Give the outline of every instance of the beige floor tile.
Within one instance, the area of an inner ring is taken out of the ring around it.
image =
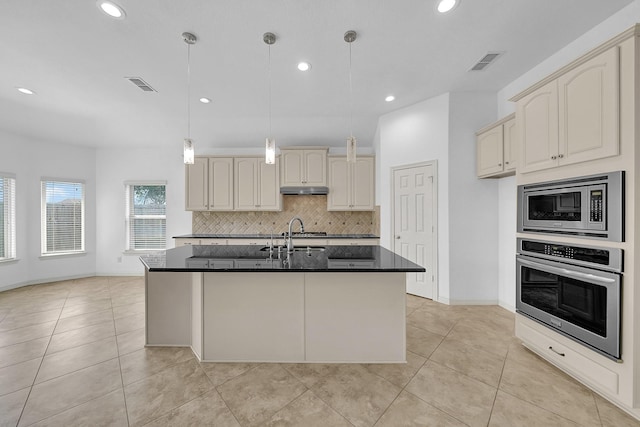
[[[220,394],[242,426],[255,426],[260,425],[269,419],[278,411],[306,391],[306,387],[278,364],[263,364],[227,382],[217,388]]]
[[[49,311],[63,308],[66,298],[61,298],[50,300],[45,297],[35,297],[33,298],[25,298],[18,303],[10,306],[10,315],[14,316],[25,315],[29,314]]]
[[[118,357],[116,341],[115,337],[109,337],[102,340],[79,346],[51,354],[45,356],[36,379],[36,384],[58,377],[65,375],[69,373]]]
[[[152,376],[125,386],[125,397],[129,421],[132,426],[143,425],[148,422],[164,415],[193,399],[211,390],[213,387],[197,362],[193,359],[172,366]]]
[[[498,387],[504,364],[504,358],[495,355],[461,341],[447,337],[443,341],[429,359],[455,370],[456,371],[483,382],[493,387]]]
[[[382,416],[375,425],[377,427],[431,427],[467,427],[465,424],[442,411],[426,403],[410,393],[403,391]]]
[[[428,309],[423,305],[422,307],[414,311],[409,315],[407,317],[407,325],[422,329],[439,335],[447,335],[459,320],[461,316],[458,312],[448,311],[443,311],[435,310],[430,308]]]
[[[461,341],[502,358],[506,357],[510,345],[513,338],[502,334],[497,334],[489,330],[484,329],[479,325],[469,323],[461,322],[452,329],[447,338],[455,339]]]
[[[471,426],[487,426],[496,392],[495,388],[441,365],[428,360],[407,386],[405,390],[413,394],[428,403]]]
[[[0,396],[0,426],[7,427],[12,426],[16,426],[18,422],[24,406],[30,391],[30,388],[26,388],[6,395]]]
[[[20,426],[29,425],[94,399],[105,395],[122,387],[119,364],[117,359],[113,359],[34,386],[27,402],[21,421]]]
[[[159,372],[173,365],[190,360],[196,360],[190,348],[182,347],[150,347],[130,353],[120,357],[120,362],[122,366],[122,377],[125,385],[146,378]]]
[[[218,386],[258,366],[258,363],[220,363],[202,362],[201,365],[204,371],[214,386]]]
[[[640,421],[632,417],[611,403],[594,393],[594,395],[601,421],[603,427],[636,427],[640,426]]]
[[[407,352],[407,364],[365,364],[364,366],[371,372],[384,378],[393,384],[403,388],[420,369],[427,359],[426,358],[410,352]]]
[[[339,364],[302,363],[297,364],[282,364],[280,365],[300,381],[308,388],[310,388],[314,385],[321,379],[330,374],[335,374],[340,366]]]
[[[115,336],[115,329],[113,321],[105,322],[85,327],[71,330],[67,332],[59,333],[53,335],[47,349],[47,355],[64,350],[97,341],[110,337]]]
[[[507,359],[499,388],[503,391],[570,420],[574,421],[583,426],[599,426],[600,424],[595,402],[592,392],[554,367],[543,361],[533,364],[525,365]]]
[[[48,427],[52,426],[77,427],[127,427],[128,423],[124,399],[123,389],[119,389],[103,396],[77,406],[32,425],[32,427]]]
[[[59,318],[66,318],[83,314],[92,313],[105,310],[111,308],[111,298],[106,298],[97,301],[84,304],[69,305],[65,305]]]
[[[427,358],[431,355],[440,344],[444,338],[444,336],[408,325],[406,326],[407,344],[407,350],[414,353]]]
[[[49,337],[46,337],[4,347],[0,347],[0,368],[22,362],[43,356],[47,348],[49,341]]]
[[[58,319],[61,311],[60,308],[46,311],[27,314],[23,314],[15,316],[11,313],[0,323],[0,332],[6,331],[49,322],[54,321]]]
[[[79,305],[85,305],[102,304],[109,303],[109,309],[111,306],[110,301],[111,295],[107,288],[99,290],[88,290],[86,293],[74,292],[68,297],[65,303],[65,308],[70,308]]]
[[[117,319],[137,314],[144,314],[146,305],[145,302],[139,302],[131,304],[117,306],[113,308],[114,318]]]
[[[141,293],[137,292],[133,294],[123,295],[112,295],[111,299],[112,301],[112,307],[118,307],[124,305],[129,305],[137,303],[144,303],[145,299],[144,292]]]
[[[186,426],[204,426],[227,427],[241,427],[231,412],[216,390],[213,390],[193,400],[192,400],[172,411],[168,414],[145,425],[145,427],[163,427]]]
[[[578,427],[574,422],[512,396],[504,392],[498,391],[491,416],[489,427]]]
[[[117,336],[118,351],[120,356],[126,354],[143,349],[145,345],[146,336],[145,333],[145,328],[141,328]]]
[[[15,329],[10,331],[0,332],[0,347],[12,345],[29,341],[35,339],[46,337],[51,335],[56,325],[56,321],[49,322],[17,329]]]
[[[376,422],[397,396],[401,389],[388,381],[370,372],[361,365],[340,365],[335,373],[330,374],[319,380],[312,389],[316,395],[356,426],[369,426]]]
[[[145,325],[146,318],[144,313],[140,313],[129,316],[124,317],[115,319],[115,323],[116,333],[118,335],[138,329],[143,328]],[[117,307],[113,308],[117,310]]]
[[[515,337],[510,344],[508,348],[508,353],[506,359],[522,364],[548,364],[548,362],[544,361],[541,357],[524,346],[520,340]]]
[[[11,393],[32,385],[41,363],[42,358],[38,358],[8,366],[0,369],[0,395]]]
[[[55,330],[56,334],[97,324],[109,321],[113,321],[113,314],[111,309],[107,309],[101,311],[73,316],[59,320]]]
[[[264,425],[268,427],[291,427],[295,426],[316,427],[324,427],[328,426],[335,427],[352,427],[352,424],[326,404],[310,390],[303,394],[277,413],[267,422]]]

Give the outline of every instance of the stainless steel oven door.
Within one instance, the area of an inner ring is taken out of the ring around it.
[[[621,274],[608,272],[522,255],[516,255],[517,275],[516,310],[521,313],[613,359],[620,359],[620,322]]]

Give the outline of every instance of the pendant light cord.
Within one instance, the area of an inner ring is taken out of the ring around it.
[[[268,82],[269,86],[268,91],[268,104],[269,109],[268,113],[269,121],[269,138],[273,137],[272,136],[272,93],[271,62],[271,43],[268,46]]]
[[[188,48],[187,57],[187,107],[188,125],[188,129],[187,136],[189,140],[190,138],[190,52],[191,44],[187,44]]]
[[[349,77],[350,99],[350,135],[353,139],[353,98],[352,75],[352,50],[351,46],[352,44],[350,41],[349,46]]]

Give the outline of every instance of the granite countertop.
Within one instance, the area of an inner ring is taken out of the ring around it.
[[[175,236],[172,238],[184,238],[201,239],[205,238],[234,239],[265,239],[269,240],[272,236],[269,234],[187,234],[185,235]],[[379,236],[371,234],[336,234],[299,236],[294,233],[294,239],[378,239]],[[273,234],[273,238],[283,238],[282,233]]]
[[[180,247],[141,256],[140,259],[149,271],[154,272],[170,271],[175,272],[198,272],[217,271],[240,272],[408,272],[426,272],[424,268],[380,246],[342,246],[312,247],[308,249],[302,245],[297,246],[298,251],[288,255],[286,249],[280,253],[275,251],[270,255],[269,248],[252,245],[227,246],[193,245]]]

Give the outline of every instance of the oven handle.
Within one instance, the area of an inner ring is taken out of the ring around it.
[[[542,269],[548,272],[562,274],[568,276],[576,277],[584,279],[590,281],[594,282],[598,282],[608,284],[615,283],[615,279],[598,276],[592,274],[584,273],[576,271],[569,270],[537,262],[533,262],[519,257],[518,259],[520,263],[527,266]]]

